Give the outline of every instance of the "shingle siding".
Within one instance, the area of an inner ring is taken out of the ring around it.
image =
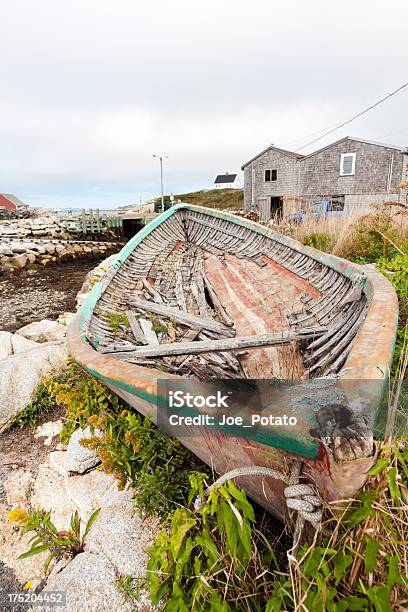
[[[244,201],[245,209],[250,210],[253,206],[257,209],[260,204],[260,200],[264,200],[273,196],[277,197],[287,195],[294,195],[298,193],[298,163],[297,159],[273,150],[268,150],[261,156],[254,160],[244,168]],[[277,169],[277,180],[266,182],[264,179],[265,170],[273,170]],[[252,184],[253,180],[255,187],[253,191]]]
[[[402,153],[395,149],[351,140],[346,140],[305,158],[299,162],[300,172],[300,194],[306,195],[353,194],[379,194],[387,192],[387,183],[391,160],[393,156],[393,166],[391,186],[391,191],[398,190],[402,174]],[[355,172],[354,176],[340,176],[340,161],[342,153],[356,153]]]
[[[297,205],[298,197],[307,199],[316,196],[345,195],[346,208],[350,209],[355,207],[365,209],[375,202],[380,203],[388,199],[398,199],[405,202],[408,190],[400,191],[401,181],[408,180],[408,155],[399,149],[347,138],[306,157],[299,159],[272,149],[268,149],[244,166],[244,205],[246,210],[254,209],[259,211],[263,220],[270,218],[270,198],[274,196],[283,198],[285,215],[292,212]],[[340,159],[343,153],[356,153],[354,176],[340,176]],[[263,173],[267,169],[277,169],[277,181],[265,182]],[[390,184],[388,184],[391,165],[392,169]]]

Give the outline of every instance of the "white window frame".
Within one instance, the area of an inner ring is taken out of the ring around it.
[[[357,153],[354,152],[350,153],[345,153],[341,154],[340,165],[340,176],[353,176],[355,173],[356,158],[356,154]],[[343,169],[344,159],[346,157],[352,157],[352,169],[350,173],[344,173]]]

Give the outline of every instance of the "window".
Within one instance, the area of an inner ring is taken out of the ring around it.
[[[347,153],[341,154],[340,169],[340,176],[351,176],[355,174],[356,153]]]
[[[344,211],[345,202],[345,198],[344,195],[335,195],[337,196],[332,196],[327,206],[327,212],[339,212]]]
[[[264,171],[264,180],[265,182],[276,181],[277,179],[277,170],[275,169],[271,170],[269,169]]]

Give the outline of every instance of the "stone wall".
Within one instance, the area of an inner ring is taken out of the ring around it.
[[[0,274],[12,274],[22,269],[37,266],[45,266],[69,259],[73,259],[86,256],[108,255],[119,250],[121,246],[114,242],[78,241],[46,240],[3,240],[0,240]]]
[[[36,218],[0,220],[0,240],[5,237],[18,238],[45,237],[54,238],[69,239],[70,237],[63,220],[54,215],[50,215]]]

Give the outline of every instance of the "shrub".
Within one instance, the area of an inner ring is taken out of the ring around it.
[[[314,232],[304,237],[304,244],[325,252],[330,252],[332,245],[332,239],[330,235],[326,233],[318,232]]]
[[[349,504],[340,521],[338,513],[325,523],[333,527],[331,535],[322,537],[316,546],[303,545],[292,567],[292,584],[288,576],[280,578],[280,586],[273,597],[270,610],[302,609],[307,610],[324,610],[336,612],[347,612],[351,610],[372,610],[378,612],[391,612],[398,609],[405,609],[408,602],[408,571],[406,555],[406,543],[408,536],[408,445],[399,443],[391,447],[385,446],[376,464],[369,472],[369,480],[355,501]]]
[[[156,513],[164,517],[180,503],[185,503],[188,495],[188,477],[190,472],[196,470],[207,473],[209,469],[205,466],[176,440],[160,432],[152,422],[138,413],[130,411],[127,404],[98,380],[88,375],[77,364],[71,364],[62,379],[48,384],[48,389],[51,396],[58,405],[65,405],[66,421],[60,436],[61,441],[66,443],[77,427],[84,429],[88,426],[102,430],[104,435],[100,437],[94,436],[82,441],[83,445],[96,451],[100,457],[104,471],[113,474],[118,481],[119,488],[123,488],[128,484],[135,488],[135,498],[139,508],[150,514]]]
[[[177,508],[171,515],[166,529],[160,532],[153,546],[148,549],[149,556],[147,582],[153,605],[163,604],[165,610],[226,612],[230,610],[262,611],[268,608],[268,602],[274,589],[276,562],[272,549],[266,540],[257,539],[254,527],[255,516],[253,508],[245,494],[230,481],[223,486],[213,489],[203,506],[195,512],[187,508]],[[203,476],[191,475],[190,480],[191,489],[189,497],[190,504],[197,495],[203,498]]]
[[[106,412],[100,416],[96,424],[105,432],[103,437],[92,437],[82,442],[85,447],[95,449],[101,459],[104,471],[115,474],[121,489],[128,483],[135,488],[135,498],[137,506],[149,514],[159,514],[163,518],[178,505],[186,502],[189,490],[188,481],[190,472],[197,470],[208,472],[207,466],[203,466],[196,457],[176,440],[159,431],[153,423],[139,414],[125,410],[118,415],[113,415]]]
[[[377,263],[378,268],[394,286],[398,297],[399,305],[399,323],[397,332],[396,343],[392,367],[392,374],[396,375],[398,370],[398,366],[402,352],[407,340],[406,335],[406,329],[408,322],[408,254],[397,253],[391,260],[384,257],[380,258]]]

